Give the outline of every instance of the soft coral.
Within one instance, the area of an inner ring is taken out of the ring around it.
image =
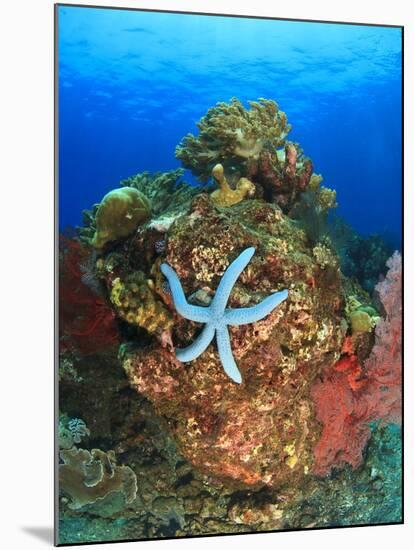
[[[61,350],[70,349],[75,349],[85,354],[94,353],[118,343],[118,332],[114,314],[112,310],[107,304],[105,299],[84,283],[84,272],[81,267],[90,255],[90,250],[77,240],[61,236],[60,241],[59,292],[59,308],[60,346]]]
[[[363,461],[363,450],[370,436],[369,423],[378,420],[385,422],[401,422],[401,333],[402,327],[401,304],[401,257],[397,252],[387,263],[389,270],[385,279],[376,286],[386,314],[378,323],[375,332],[375,344],[368,359],[361,365],[356,356],[352,354],[352,346],[348,344],[342,349],[345,354],[334,366],[327,369],[311,389],[311,394],[315,403],[316,415],[323,427],[321,436],[314,450],[315,455],[314,472],[320,475],[328,474],[333,466],[339,467],[347,463],[356,468]]]

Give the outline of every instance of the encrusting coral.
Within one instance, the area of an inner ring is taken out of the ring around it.
[[[124,368],[133,387],[153,403],[158,413],[167,417],[180,450],[197,468],[219,478],[230,479],[252,486],[271,485],[279,486],[297,482],[312,469],[313,449],[320,432],[314,418],[310,390],[311,384],[324,367],[333,364],[339,357],[343,336],[340,313],[342,305],[340,272],[318,266],[302,231],[274,205],[255,200],[243,201],[228,209],[217,210],[207,195],[201,194],[193,202],[189,213],[179,218],[169,230],[164,260],[177,272],[187,297],[200,289],[212,297],[225,268],[246,248],[255,247],[257,252],[240,276],[229,297],[229,308],[253,307],[272,293],[288,289],[289,299],[265,318],[250,324],[231,328],[231,343],[234,356],[243,378],[242,386],[233,383],[223,371],[219,356],[212,345],[192,363],[184,364],[177,361],[174,350],[164,347],[161,340],[153,341],[151,347],[135,350],[125,349],[122,355]],[[200,329],[197,324],[176,315],[171,339],[177,347],[190,345]],[[175,310],[170,292],[163,292],[161,280],[156,282],[156,288],[171,311]],[[206,256],[205,242],[209,244],[210,256]]]
[[[150,202],[144,194],[131,187],[125,187],[121,189],[114,189],[105,195],[97,209],[95,218],[96,224],[96,229],[93,237],[91,243],[95,248],[101,249],[109,242],[117,240],[126,237],[136,230],[138,226],[144,222],[150,217],[151,209]]]
[[[189,304],[186,299],[180,282],[174,270],[168,264],[161,264],[162,273],[167,277],[177,311],[180,315],[189,320],[205,323],[205,327],[199,337],[187,348],[176,350],[176,356],[182,362],[193,361],[206,350],[215,336],[221,362],[226,373],[232,380],[238,383],[242,382],[241,376],[233,357],[231,350],[230,338],[227,325],[238,326],[259,321],[265,317],[288,297],[288,291],[284,290],[272,294],[256,305],[248,308],[232,309],[226,309],[229,296],[238,277],[249,262],[255,251],[252,246],[241,253],[229,266],[226,270],[215,293],[214,299],[209,307],[202,307]]]
[[[167,330],[173,325],[173,319],[171,314],[160,299],[155,296],[154,289],[154,282],[150,279],[146,278],[144,273],[140,271],[136,271],[123,280],[119,277],[114,278],[110,285],[110,299],[120,317],[130,324],[139,326],[145,329],[151,334],[157,331],[162,331]]]

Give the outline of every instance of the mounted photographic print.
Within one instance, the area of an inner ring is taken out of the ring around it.
[[[57,321],[58,335],[56,378],[56,543],[62,545],[402,523],[402,511],[402,85],[403,27],[61,5],[56,6]]]

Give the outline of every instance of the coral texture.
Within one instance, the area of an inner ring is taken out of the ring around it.
[[[315,402],[317,417],[323,426],[322,435],[315,448],[315,459],[314,472],[322,475],[328,473],[334,466],[339,467],[347,463],[354,467],[359,466],[363,459],[363,450],[371,434],[369,423],[378,420],[385,422],[400,422],[401,415],[401,256],[396,252],[387,263],[389,270],[385,279],[376,286],[386,313],[386,317],[378,321],[375,330],[375,344],[367,360],[361,364],[357,356],[352,354],[352,347],[347,349],[348,354],[343,356],[335,365],[325,370],[321,379],[312,386],[312,396]]]
[[[99,449],[94,449],[90,452],[86,450],[74,447],[60,452],[60,457],[63,463],[59,467],[59,481],[61,490],[70,498],[69,508],[77,510],[87,505],[94,505],[98,502],[102,507],[102,500],[107,499],[114,493],[122,494],[124,504],[129,504],[136,498],[137,488],[136,476],[130,467],[117,465],[113,451],[105,452]]]
[[[342,301],[340,273],[336,265],[319,265],[307,243],[306,237],[276,206],[260,201],[245,201],[221,212],[215,209],[208,195],[201,194],[193,201],[191,211],[177,220],[168,232],[165,260],[179,275],[187,297],[201,290],[208,296],[212,297],[227,266],[246,248],[254,246],[257,252],[236,283],[229,298],[229,308],[253,307],[271,293],[289,289],[289,299],[265,318],[249,325],[231,328],[232,349],[244,382],[240,387],[231,382],[223,372],[219,356],[212,345],[190,365],[177,362],[174,351],[164,346],[160,338],[149,346],[135,351],[125,348],[123,365],[133,387],[153,403],[158,413],[169,418],[172,431],[184,456],[200,469],[217,477],[231,479],[250,485],[281,485],[301,479],[312,467],[314,446],[319,435],[309,392],[311,384],[323,368],[334,363],[338,357],[343,338],[340,314]],[[175,315],[173,341],[178,347],[190,344],[199,331],[199,325]],[[158,267],[155,271],[155,289],[173,313],[174,309],[171,294],[163,289],[162,276]],[[145,238],[134,242],[135,247],[147,242]]]
[[[207,182],[214,166],[218,163],[222,163],[225,169],[229,167],[233,170],[250,159],[257,159],[261,151],[269,147],[275,149],[283,145],[286,136],[290,129],[285,115],[272,100],[260,99],[256,102],[249,101],[250,109],[246,109],[238,99],[232,98],[229,104],[222,102],[209,109],[206,115],[198,122],[199,136],[188,134],[176,148],[176,155],[186,168],[190,168],[200,181]]]

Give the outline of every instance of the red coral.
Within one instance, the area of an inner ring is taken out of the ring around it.
[[[351,354],[343,356],[336,364],[325,371],[322,379],[316,382],[311,389],[311,394],[315,404],[317,418],[323,426],[322,434],[314,450],[315,460],[313,469],[316,474],[323,475],[328,474],[333,466],[339,467],[347,463],[354,467],[360,465],[363,459],[363,450],[370,436],[369,422],[380,420],[384,422],[401,422],[401,328],[402,324],[401,307],[401,256],[396,252],[387,263],[389,270],[385,279],[376,286],[387,316],[377,324],[375,332],[375,344],[368,359],[361,367],[356,356]],[[343,352],[353,353],[348,345],[343,347]]]
[[[75,239],[71,239],[60,236],[59,299],[60,350],[73,349],[78,350],[84,354],[94,353],[107,348],[115,344],[119,341],[117,328],[114,314],[103,298],[83,282],[85,274],[81,267],[90,257],[90,250]]]

